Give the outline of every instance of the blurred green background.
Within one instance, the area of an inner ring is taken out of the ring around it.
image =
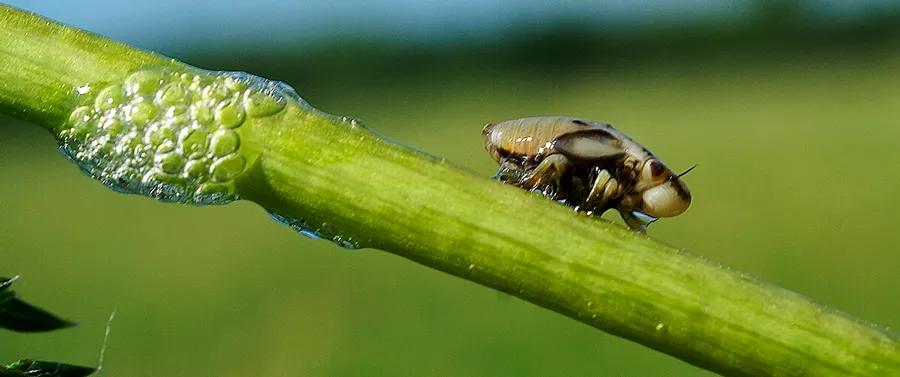
[[[894,218],[900,204],[900,11],[894,2],[799,1],[741,1],[722,7],[657,0],[656,5],[609,13],[601,2],[576,2],[545,14],[518,1],[493,13],[440,2],[340,2],[338,18],[298,32],[278,31],[283,19],[321,22],[313,15],[280,11],[281,1],[252,5],[262,16],[245,13],[250,34],[213,37],[226,21],[239,31],[245,26],[221,15],[231,2],[205,3],[209,11],[183,12],[166,0],[135,10],[95,1],[97,8],[75,13],[31,1],[12,4],[207,68],[246,71],[291,84],[310,104],[333,114],[356,117],[390,138],[446,158],[489,177],[497,168],[481,147],[480,130],[484,123],[534,115],[568,115],[610,122],[644,144],[676,170],[700,164],[687,178],[695,199],[689,212],[657,223],[650,230],[651,236],[755,275],[881,325],[900,328],[898,233]],[[252,203],[200,208],[164,204],[112,192],[86,177],[58,154],[53,138],[39,127],[0,117],[0,275],[23,275],[16,289],[28,301],[81,322],[80,328],[39,335],[1,334],[0,363],[28,357],[91,365],[96,362],[108,313],[118,307],[107,352],[106,373],[117,376],[705,376],[709,373],[535,306],[377,250],[346,251],[324,241],[311,241],[274,222]],[[128,22],[149,9],[189,21],[192,29],[150,13],[142,23]],[[403,17],[358,26],[373,8]],[[405,19],[410,6],[424,19]],[[478,15],[499,21],[482,24]]]

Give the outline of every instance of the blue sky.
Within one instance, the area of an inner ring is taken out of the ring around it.
[[[245,0],[205,0],[195,1],[173,0],[136,1],[84,0],[80,1],[16,0],[7,3],[77,27],[91,31],[143,48],[177,53],[197,46],[242,43],[248,43],[261,48],[282,44],[286,40],[301,44],[322,36],[348,36],[371,35],[408,42],[430,41],[443,38],[449,40],[484,39],[507,27],[517,25],[538,25],[549,19],[591,20],[613,28],[631,28],[705,17],[723,17],[740,18],[750,0],[687,0],[601,1],[579,0],[538,1],[518,0],[497,1],[475,0],[312,0],[302,1],[280,0],[249,1]],[[850,17],[872,7],[896,2],[881,0],[814,0],[821,12],[836,17]]]

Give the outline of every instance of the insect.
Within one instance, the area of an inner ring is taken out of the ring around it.
[[[630,228],[644,233],[648,225],[658,218],[676,216],[684,212],[691,204],[691,193],[681,177],[692,169],[677,175],[644,147],[608,124],[569,117],[532,117],[485,125],[482,131],[485,148],[500,166],[496,179],[530,191],[535,191],[590,215],[599,215],[615,207]]]

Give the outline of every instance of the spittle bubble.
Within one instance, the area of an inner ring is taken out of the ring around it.
[[[64,128],[59,132],[60,151],[90,176],[119,192],[138,194],[165,201],[199,204],[224,204],[236,199],[234,180],[244,173],[253,159],[242,151],[241,130],[256,119],[281,113],[290,101],[303,102],[289,86],[240,72],[214,72],[195,70],[183,73],[162,69],[145,69],[131,74],[121,80],[101,86],[91,83],[78,86],[77,94],[86,97],[81,103],[86,105],[73,109]]]
[[[329,224],[325,223],[314,226],[302,219],[297,219],[288,217],[276,212],[268,212],[269,216],[276,221],[291,228],[302,235],[306,236],[313,239],[325,239],[343,248],[353,250],[363,247],[351,238],[339,235]]]

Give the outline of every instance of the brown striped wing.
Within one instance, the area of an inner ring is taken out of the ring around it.
[[[490,130],[486,142],[493,144],[503,156],[534,156],[540,153],[543,148],[560,136],[568,133],[596,128],[599,125],[569,117],[533,117],[506,121],[495,124]]]

